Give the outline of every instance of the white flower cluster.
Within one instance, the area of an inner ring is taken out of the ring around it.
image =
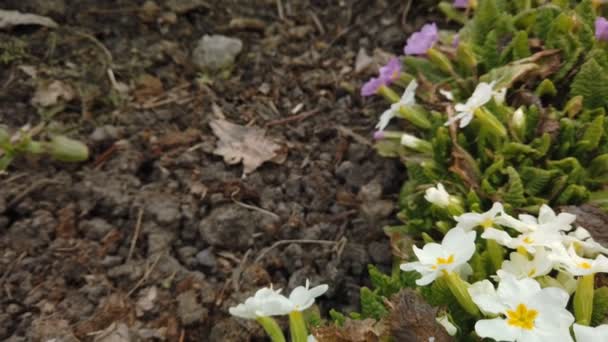
[[[413,250],[418,260],[400,265],[403,271],[418,271],[422,276],[415,282],[420,286],[428,285],[439,277],[456,275],[466,280],[471,273],[471,266],[467,263],[476,252],[475,240],[478,230],[487,242],[488,250],[491,244],[500,250],[505,247],[512,250],[509,260],[503,260],[495,275],[491,277],[497,284],[496,288],[490,280],[486,279],[467,286],[468,297],[485,317],[476,322],[475,331],[481,338],[491,338],[497,341],[573,341],[569,330],[576,319],[566,307],[572,293],[576,291],[573,302],[577,323],[572,327],[577,342],[608,341],[608,325],[589,327],[591,310],[583,307],[592,307],[593,275],[599,272],[608,272],[608,249],[594,240],[584,227],[572,227],[577,216],[567,213],[556,214],[547,204],[542,206],[537,217],[525,214],[514,217],[506,213],[500,203],[495,203],[489,211],[482,213],[466,213],[453,217],[457,225],[448,231],[441,243],[428,243],[421,249],[414,245]],[[449,197],[441,185],[427,193],[427,200],[437,205],[444,205]],[[591,293],[591,297],[584,298],[584,293]],[[586,313],[588,320],[579,318]]]
[[[305,286],[299,286],[292,290],[288,297],[281,294],[281,289],[275,291],[272,287],[266,287],[258,290],[253,296],[246,299],[245,302],[229,309],[230,314],[234,316],[246,319],[256,319],[264,328],[273,341],[285,341],[280,329],[270,317],[271,316],[289,315],[293,341],[298,342],[300,341],[313,342],[317,340],[311,335],[305,336],[306,328],[301,313],[313,305],[316,298],[324,294],[328,289],[328,285],[324,284],[311,288],[308,278]]]

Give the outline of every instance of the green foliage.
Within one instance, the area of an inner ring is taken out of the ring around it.
[[[593,303],[593,309],[591,323],[592,326],[596,326],[601,324],[605,319],[608,312],[608,287],[604,286],[595,290],[594,294]]]
[[[582,65],[581,69],[574,79],[571,86],[571,96],[582,95],[585,108],[591,108],[604,107],[608,98],[608,77],[603,68],[599,65],[595,59],[591,59]]]
[[[330,318],[334,321],[336,325],[341,326],[343,325],[347,318],[344,314],[341,313],[334,309],[329,310],[329,314]]]
[[[383,297],[375,291],[373,291],[366,287],[362,287],[360,290],[361,306],[361,318],[373,318],[378,320],[388,314],[388,311],[384,304],[384,297]]]

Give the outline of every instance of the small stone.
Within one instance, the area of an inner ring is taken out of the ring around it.
[[[118,265],[122,263],[123,258],[121,256],[113,255],[107,255],[101,261],[101,265],[107,267],[113,267]]]
[[[100,240],[110,232],[114,227],[106,221],[100,218],[95,218],[91,220],[82,221],[79,225],[80,230],[84,231],[87,238],[93,240]]]
[[[215,257],[211,248],[207,248],[207,249],[201,251],[197,254],[196,255],[196,259],[199,264],[210,268],[215,268],[217,265],[217,260]]]
[[[91,133],[90,138],[93,142],[99,143],[116,140],[120,137],[121,131],[117,127],[110,125],[103,125],[105,126],[98,127]]]
[[[195,323],[200,322],[206,319],[208,315],[208,310],[201,305],[198,301],[196,293],[194,290],[184,292],[177,297],[178,305],[177,313],[183,325],[190,325]]]
[[[112,268],[108,270],[107,274],[109,278],[115,279],[122,278],[126,278],[132,281],[138,280],[143,276],[144,272],[143,267],[135,264],[130,263],[128,264],[123,264]]]
[[[220,35],[205,35],[202,39],[198,41],[197,45],[193,52],[192,57],[193,63],[202,70],[217,71],[231,67],[234,63],[236,56],[242,51],[242,44],[241,40]]]
[[[194,257],[197,253],[197,248],[196,248],[192,246],[185,246],[178,249],[177,252],[179,259],[183,264],[189,265],[193,264],[193,263],[195,259]]]

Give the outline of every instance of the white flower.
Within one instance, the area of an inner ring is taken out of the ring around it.
[[[439,93],[443,96],[448,100],[453,101],[454,99],[453,93],[451,91],[442,89],[439,89]]]
[[[414,78],[409,84],[405,90],[399,102],[392,104],[391,107],[381,114],[379,121],[376,127],[380,131],[384,130],[389,123],[392,118],[396,116],[401,106],[406,106],[411,105],[416,103],[415,98],[415,94],[418,84]]]
[[[426,190],[424,198],[429,202],[438,206],[439,207],[444,208],[448,206],[450,202],[450,194],[446,191],[444,186],[439,182],[436,187],[431,187]]]
[[[413,149],[417,149],[420,145],[420,143],[424,141],[412,135],[405,133],[401,135],[401,144],[405,146]]]
[[[558,215],[547,205],[543,204],[540,208],[538,218],[527,214],[520,214],[517,219],[505,213],[503,213],[497,221],[498,224],[512,228],[522,233],[530,232],[538,230],[568,231],[572,229],[571,224],[575,221],[576,217],[575,215],[568,213],[559,213]]]
[[[580,325],[576,323],[573,326],[575,338],[577,342],[605,341],[608,341],[608,325],[604,324],[596,327],[592,327]]]
[[[313,305],[316,297],[323,295],[328,289],[328,285],[324,284],[311,288],[309,288],[309,281],[307,278],[305,286],[299,286],[292,290],[289,296],[290,310],[286,313],[293,311],[303,311]]]
[[[486,212],[482,213],[467,213],[453,218],[457,221],[456,228],[461,228],[467,231],[479,226],[486,228],[492,227],[495,223],[495,221],[498,215],[503,213],[503,207],[501,203],[495,202],[490,210]]]
[[[552,248],[557,245],[561,245],[563,235],[556,231],[544,229],[524,233],[512,238],[507,232],[493,228],[487,228],[480,237],[487,239],[494,240],[499,244],[514,249],[522,248],[533,254],[537,252],[537,248],[542,247]]]
[[[510,275],[501,280],[496,291],[490,281],[484,280],[474,284],[468,289],[472,299],[483,312],[492,315],[497,315],[497,318],[479,320],[475,326],[475,330],[481,338],[491,338],[498,341],[505,341],[532,342],[545,341],[560,342],[573,341],[568,330],[574,319],[573,315],[565,308],[569,299],[569,295],[561,289],[555,288],[547,288],[541,289],[539,283],[532,279],[527,278],[518,280]]]
[[[525,115],[522,107],[519,107],[513,114],[512,118],[511,119],[512,125],[517,128],[519,128],[523,126],[525,122]]]
[[[255,319],[259,317],[282,315],[289,312],[290,304],[288,299],[284,296],[280,294],[281,290],[274,290],[271,288],[262,288],[256,292],[254,296],[246,299],[245,302],[240,304],[235,307],[230,307],[229,312],[231,315],[247,319]]]
[[[577,227],[574,231],[565,236],[564,237],[564,243],[567,247],[573,244],[576,251],[582,252],[583,256],[593,256],[599,253],[608,254],[608,249],[597,242],[592,238],[590,233],[586,229],[582,227]]]
[[[455,105],[456,115],[446,122],[446,126],[456,121],[460,119],[460,128],[466,127],[474,117],[474,112],[491,100],[494,94],[493,88],[494,82],[491,83],[481,82],[477,86],[473,93],[466,103],[459,103]]]
[[[494,100],[499,104],[500,104],[504,103],[506,98],[507,88],[505,87],[498,90],[494,90],[492,94],[493,94]]]
[[[579,256],[572,245],[567,250],[561,245],[552,249],[553,253],[549,254],[549,258],[553,260],[557,264],[559,268],[575,276],[582,276],[597,273],[604,273],[608,272],[608,258],[601,254],[595,259],[589,259]]]
[[[312,335],[308,335],[307,340],[307,342],[317,342],[317,339]]]
[[[498,277],[502,278],[505,272],[515,276],[517,279],[532,278],[548,274],[552,270],[553,262],[548,258],[548,254],[544,248],[539,248],[536,252],[533,260],[529,260],[527,256],[517,252],[512,252],[510,255],[510,260],[505,260],[502,264],[501,270],[497,270]]]
[[[457,327],[452,323],[450,321],[447,315],[443,315],[443,316],[438,317],[437,316],[436,321],[444,327],[446,331],[450,336],[454,336],[457,332]]]
[[[422,286],[426,285],[434,281],[441,273],[454,271],[467,273],[471,271],[470,267],[466,262],[471,258],[475,251],[475,238],[476,234],[474,231],[466,232],[462,229],[458,228],[453,228],[445,235],[441,244],[433,243],[428,243],[421,249],[413,245],[413,249],[419,261],[401,264],[400,268],[404,271],[410,271],[414,270],[420,273],[422,277],[416,281],[416,285]]]

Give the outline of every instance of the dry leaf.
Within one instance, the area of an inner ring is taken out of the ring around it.
[[[437,312],[437,308],[434,308],[412,289],[403,289],[391,298],[390,328],[391,332],[391,337],[396,341],[408,342],[425,341],[430,341],[432,337],[435,342],[445,342],[454,341],[454,338],[449,336],[446,331],[436,320]]]
[[[0,8],[0,28],[10,28],[15,26],[24,25],[38,25],[47,27],[54,28],[58,27],[58,24],[50,18],[33,14],[23,13],[17,11],[1,10]]]
[[[214,154],[220,155],[224,157],[224,161],[229,164],[235,164],[242,162],[244,167],[243,171],[243,175],[249,174],[267,161],[272,161],[276,163],[282,163],[285,159],[286,153],[282,146],[265,137],[265,131],[259,128],[243,126],[231,123],[225,120],[220,119],[211,121],[210,125],[214,133],[219,139]]]
[[[382,336],[384,332],[384,322],[378,322],[373,319],[358,320],[346,319],[342,327],[334,325],[319,328],[314,330],[313,334],[319,342],[376,342],[380,341],[380,336]]]
[[[58,103],[60,99],[61,99],[67,102],[71,101],[75,96],[74,91],[71,86],[59,80],[56,80],[49,83],[46,82],[39,85],[31,101],[32,105],[36,106],[47,107],[52,106]]]

